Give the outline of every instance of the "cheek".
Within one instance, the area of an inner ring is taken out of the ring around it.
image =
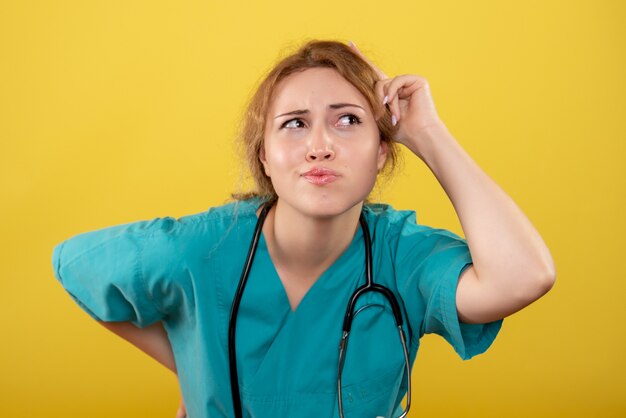
[[[265,152],[266,160],[270,168],[281,169],[288,168],[299,164],[303,161],[306,152],[301,145],[294,143],[291,144],[284,141],[272,141],[266,144]]]
[[[369,168],[371,165],[378,166],[379,154],[379,140],[367,138],[365,141],[364,138],[358,138],[354,141],[346,142],[346,146],[341,148],[342,156],[349,161],[354,162],[358,162],[362,169]],[[374,169],[378,169],[375,166]]]

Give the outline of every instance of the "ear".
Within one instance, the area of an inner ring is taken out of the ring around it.
[[[382,170],[386,161],[388,154],[389,146],[387,142],[381,140],[379,146],[379,150],[377,160],[377,165],[378,171]]]
[[[259,153],[259,159],[260,161],[263,165],[265,173],[268,177],[271,177],[269,166],[267,162],[266,157],[264,145],[262,145],[262,146]]]

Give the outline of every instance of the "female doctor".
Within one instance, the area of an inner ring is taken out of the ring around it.
[[[555,283],[555,266],[542,238],[512,199],[477,165],[452,136],[436,112],[427,80],[417,75],[387,76],[364,57],[354,44],[313,40],[277,64],[262,82],[247,109],[241,135],[257,189],[231,203],[177,219],[167,217],[119,225],[77,235],[55,246],[53,256],[55,275],[75,301],[96,320],[177,373],[183,397],[177,418],[232,417],[375,417],[406,416],[400,400],[410,391],[410,373],[423,333],[437,333],[446,339],[463,360],[486,351],[496,337],[503,319],[543,296]],[[380,172],[393,170],[399,144],[404,145],[428,166],[452,201],[466,238],[417,223],[414,213],[367,200]]]

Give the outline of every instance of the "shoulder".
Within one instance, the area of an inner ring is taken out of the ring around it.
[[[144,235],[147,239],[146,243],[156,252],[160,248],[170,254],[174,253],[191,255],[220,247],[229,242],[237,243],[245,236],[250,235],[250,230],[254,228],[256,220],[256,211],[261,202],[256,199],[235,201],[212,207],[202,212],[186,215],[176,218],[169,216],[156,218],[143,222]]]
[[[213,207],[205,211],[179,217],[167,216],[157,217],[104,227],[72,235],[56,245],[55,252],[60,252],[62,246],[65,254],[72,253],[72,258],[94,251],[105,246],[114,248],[118,247],[120,242],[125,242],[144,249],[148,247],[154,250],[160,247],[170,251],[181,243],[185,244],[195,239],[202,239],[205,243],[218,239],[230,230],[248,229],[248,223],[253,225],[256,218],[256,208],[262,203],[255,199],[236,201]]]
[[[451,243],[465,245],[465,239],[448,230],[421,224],[418,222],[415,210],[399,210],[392,207],[390,204],[381,203],[364,205],[364,213],[372,234],[373,239],[381,241],[394,250],[406,246],[411,247],[420,246],[431,247]]]
[[[383,233],[388,236],[397,234],[411,225],[417,225],[417,220],[415,211],[411,210],[399,210],[386,203],[370,203],[364,205],[363,211],[367,222],[372,232]]]
[[[177,218],[170,216],[158,217],[145,221],[140,221],[134,224],[138,230],[142,230],[145,234],[150,235],[166,233],[175,235],[182,234],[192,234],[196,231],[202,231],[204,232],[224,230],[236,223],[244,223],[256,220],[256,211],[262,202],[258,199],[247,199],[249,200],[234,201],[212,207],[202,212],[181,216]]]

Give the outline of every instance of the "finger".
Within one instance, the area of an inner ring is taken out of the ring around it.
[[[376,83],[374,87],[375,91],[377,97],[384,106],[388,101],[387,92],[387,86],[391,80],[387,79],[385,80],[381,80],[377,82]]]
[[[386,95],[388,95],[389,101],[393,101],[400,92],[400,99],[405,99],[409,97],[424,83],[426,83],[425,79],[415,75],[407,74],[409,75],[400,75],[395,77],[388,83],[387,88]]]
[[[415,75],[400,75],[391,80],[387,87],[387,93],[390,109],[392,113],[392,122],[398,122],[401,118],[400,106],[399,101],[402,99],[409,99],[413,93],[419,89],[421,85],[425,84],[427,80]]]
[[[389,107],[392,114],[392,125],[396,125],[400,120],[400,109],[398,96],[396,95],[389,103]]]
[[[181,402],[178,409],[176,416],[176,418],[187,418],[187,413],[186,406],[183,399],[181,399]]]
[[[377,114],[376,118],[379,119],[385,115],[386,111],[389,107],[389,101],[386,93],[388,85],[391,81],[391,79],[384,79],[386,80],[381,80],[375,83],[374,89],[376,98],[383,106],[381,109],[383,113]]]
[[[349,45],[362,59],[368,63],[377,74],[381,80],[386,79],[389,77],[379,68],[375,65],[361,52],[353,41],[349,41]]]

